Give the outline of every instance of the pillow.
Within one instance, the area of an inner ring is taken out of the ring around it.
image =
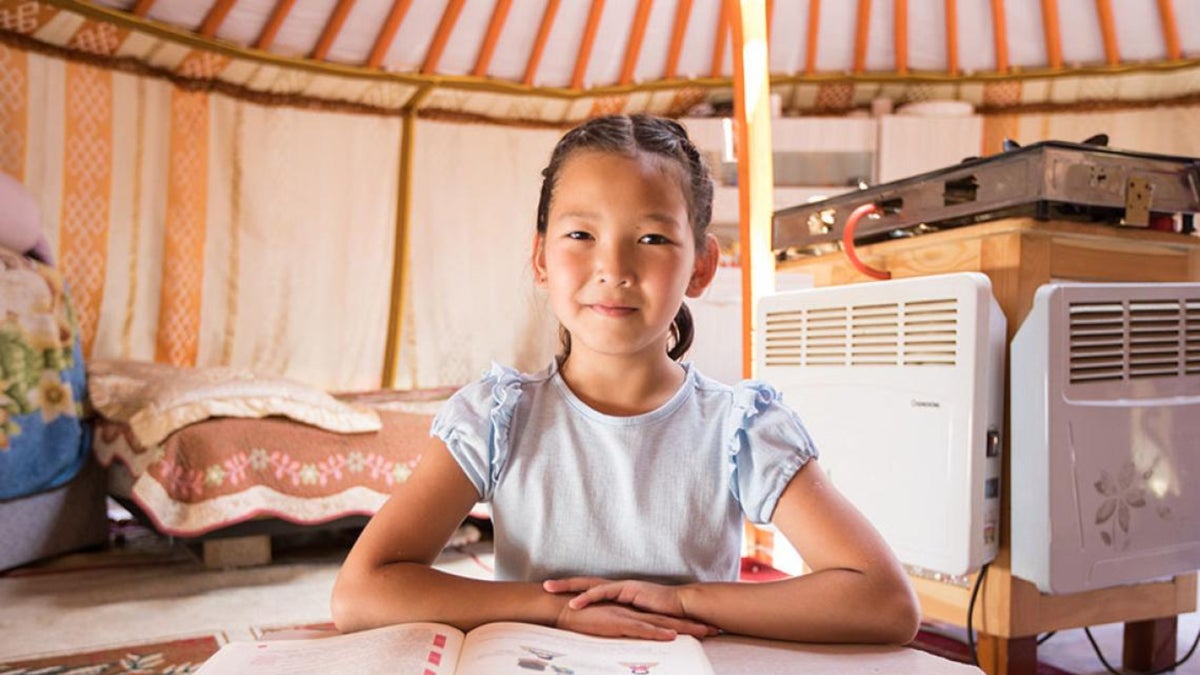
[[[98,360],[88,364],[89,394],[92,405],[100,415],[110,420],[127,423],[140,443],[145,446],[161,443],[169,434],[189,424],[213,417],[259,418],[278,415],[331,431],[352,433],[378,431],[382,425],[375,410],[340,402],[325,392],[279,376],[267,376],[243,369],[220,367],[176,368],[168,365],[132,361]]]

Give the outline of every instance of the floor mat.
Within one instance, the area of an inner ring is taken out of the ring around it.
[[[179,675],[195,672],[225,641],[224,636],[211,634],[201,636],[42,656],[0,663],[0,675],[27,675],[88,673],[86,675]]]
[[[968,645],[952,637],[941,634],[924,625],[914,640],[908,646],[917,649],[951,660],[963,663],[971,663],[972,659]],[[1038,662],[1036,675],[1074,675],[1069,672],[1043,662]]]

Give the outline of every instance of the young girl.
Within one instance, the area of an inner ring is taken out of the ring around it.
[[[533,272],[562,326],[563,352],[544,372],[524,375],[499,365],[447,401],[433,422],[432,439],[416,470],[368,524],[344,563],[334,588],[331,610],[339,630],[348,631],[410,621],[445,621],[464,629],[499,620],[534,622],[596,635],[670,639],[679,632],[701,637],[724,631],[788,641],[908,643],[918,628],[918,606],[904,572],[876,530],[827,482],[801,420],[767,384],[749,381],[730,387],[706,378],[680,359],[692,341],[692,322],[682,298],[699,296],[714,276],[718,260],[717,240],[708,232],[713,187],[707,168],[679,123],[642,115],[617,115],[592,120],[568,132],[556,146],[543,177],[532,260]],[[496,582],[462,578],[433,569],[430,565],[474,503],[491,502],[495,537]],[[770,583],[738,583],[742,520],[776,524],[812,572]]]

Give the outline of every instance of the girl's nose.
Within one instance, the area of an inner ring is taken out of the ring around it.
[[[627,252],[623,251],[620,246],[615,245],[607,247],[597,255],[597,260],[596,280],[602,284],[620,286],[627,286],[631,284],[634,273]]]

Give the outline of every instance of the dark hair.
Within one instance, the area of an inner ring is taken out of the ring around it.
[[[559,141],[553,151],[548,165],[542,172],[543,180],[537,212],[537,232],[544,236],[547,231],[549,211],[560,170],[567,159],[577,152],[585,150],[616,153],[632,157],[642,152],[674,161],[680,169],[681,186],[688,206],[688,214],[697,254],[703,252],[712,210],[713,184],[709,169],[688,136],[683,126],[672,120],[644,114],[621,114],[594,118],[568,131]],[[688,350],[694,338],[694,324],[686,304],[681,304],[671,326],[671,333],[674,343],[667,351],[672,360],[679,360]],[[569,355],[571,343],[569,331],[559,328],[564,356]]]

